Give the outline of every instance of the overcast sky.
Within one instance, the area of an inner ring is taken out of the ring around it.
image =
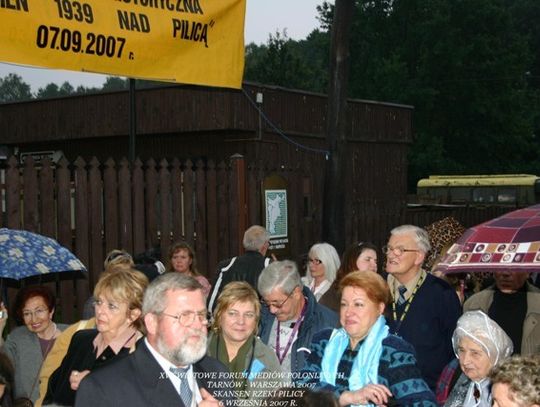
[[[318,27],[316,7],[324,0],[247,0],[247,4],[245,28],[245,44],[252,42],[259,44],[266,42],[270,33],[286,29],[288,37],[296,40],[303,39],[314,29]],[[51,82],[60,84],[67,80],[75,87],[82,85],[89,87],[102,85],[105,79],[104,75],[81,73],[71,71],[53,70],[38,68],[28,68],[16,65],[0,64],[0,77],[4,77],[9,73],[15,73],[22,77],[25,82],[31,85],[33,93]]]

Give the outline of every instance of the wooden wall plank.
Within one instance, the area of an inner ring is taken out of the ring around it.
[[[88,199],[89,221],[88,223],[91,252],[89,260],[89,286],[93,288],[103,270],[103,264],[105,256],[104,250],[103,219],[103,185],[100,168],[100,163],[95,156],[89,163],[88,174]]]
[[[120,246],[119,233],[118,188],[118,175],[115,162],[110,158],[104,164],[103,179],[104,209],[105,252],[108,253],[114,249],[124,249]]]
[[[183,204],[185,225],[184,223],[185,231],[185,240],[193,247],[195,247],[194,242],[194,224],[195,220],[194,211],[194,188],[195,190],[194,180],[193,161],[187,160],[184,165],[183,180]]]
[[[160,212],[159,220],[160,240],[161,253],[167,253],[171,244],[171,233],[172,229],[171,224],[172,204],[171,197],[171,179],[167,160],[164,159],[160,161],[159,172],[159,204]]]
[[[138,252],[134,252],[133,239],[132,199],[132,193],[133,189],[131,177],[131,170],[129,162],[126,158],[122,158],[118,171],[118,206],[119,210],[118,214],[119,234],[119,246],[133,255],[140,253]]]
[[[71,176],[68,162],[64,157],[58,162],[56,171],[57,181],[57,239],[59,243],[70,250],[73,250],[73,242],[71,218],[72,211],[71,200],[72,187],[71,182]],[[75,306],[76,302],[74,284],[72,280],[62,280],[60,283],[60,308],[55,312],[59,312],[64,322],[73,322],[76,318]]]
[[[145,214],[144,174],[142,168],[142,163],[140,159],[137,159],[133,165],[132,184],[133,189],[132,192],[133,202],[132,207],[133,213],[132,217],[133,225],[133,249],[134,253],[139,253],[144,251],[146,247],[145,237],[146,213]]]
[[[196,177],[196,188],[195,199],[196,203],[195,208],[195,231],[196,235],[195,246],[195,250],[197,254],[198,267],[200,272],[204,275],[208,277],[210,276],[208,265],[208,252],[207,247],[208,243],[207,234],[207,223],[208,225],[206,207],[207,209],[206,200],[207,199],[206,192],[207,187],[206,180],[206,170],[203,161],[199,159],[196,163],[195,175]]]
[[[88,200],[89,192],[86,163],[80,156],[75,162],[74,175],[74,193],[75,205],[74,209],[75,225],[75,248],[74,253],[88,269],[89,266],[90,251],[89,240],[89,211]],[[84,305],[90,294],[89,283],[86,278],[80,278],[75,280],[76,288],[76,301],[77,312],[74,317],[81,320]]]
[[[215,164],[211,159],[208,163],[206,177],[207,181],[206,190],[206,204],[207,220],[206,224],[207,232],[207,274],[210,281],[214,281],[216,268],[219,259],[218,254],[218,247],[220,246],[218,226],[219,221],[218,214],[218,205],[222,205],[217,201],[217,176]]]

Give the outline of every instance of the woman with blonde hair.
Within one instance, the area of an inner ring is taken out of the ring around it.
[[[178,272],[183,273],[196,279],[203,287],[203,293],[207,297],[211,289],[211,285],[207,279],[198,271],[195,253],[192,247],[187,242],[178,242],[170,247],[168,256],[169,262],[167,269],[170,272]]]
[[[500,364],[491,371],[490,377],[492,383],[493,407],[540,407],[540,355],[534,355],[532,356],[514,356],[507,359]]]
[[[242,397],[246,399],[256,398],[253,389],[262,394],[267,393],[271,385],[268,380],[276,382],[276,376],[269,375],[270,379],[263,378],[260,373],[273,373],[282,371],[275,353],[256,336],[260,313],[260,303],[256,291],[246,282],[231,282],[225,286],[218,299],[214,314],[214,321],[208,343],[208,349],[207,354],[218,359],[227,366],[232,373],[237,373],[235,388]],[[278,382],[281,377],[277,374]]]
[[[133,269],[120,268],[111,272],[103,274],[94,289],[96,322],[96,329],[83,330],[76,332],[73,336],[66,355],[60,366],[50,377],[47,393],[45,397],[44,405],[51,403],[58,405],[69,406],[73,405],[76,391],[80,382],[90,371],[123,357],[134,351],[136,342],[142,337],[143,322],[140,318],[144,292],[148,284],[148,280],[144,274]]]

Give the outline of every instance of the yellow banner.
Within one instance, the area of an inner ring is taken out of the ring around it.
[[[37,66],[116,75],[143,79],[235,88],[241,88],[244,63],[244,36],[245,0],[0,0],[0,61]]]

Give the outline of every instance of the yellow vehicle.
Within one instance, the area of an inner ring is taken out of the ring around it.
[[[417,199],[419,204],[451,204],[508,205],[520,207],[532,205],[540,202],[540,176],[525,174],[501,174],[499,175],[456,175],[452,176],[434,175],[418,181],[417,186]]]

